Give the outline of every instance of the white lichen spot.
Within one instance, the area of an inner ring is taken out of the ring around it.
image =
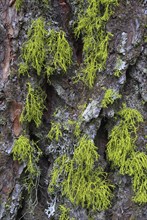
[[[119,81],[118,81],[120,85],[123,85],[126,81],[126,74],[123,74],[119,79]]]
[[[99,106],[99,101],[97,100],[93,100],[92,102],[88,104],[87,108],[85,110],[82,115],[83,117],[86,122],[89,122],[91,119],[96,118],[98,117],[101,109]]]
[[[56,201],[56,197],[51,201],[53,202],[48,203],[48,207],[49,208],[45,209],[45,214],[48,216],[49,220],[51,216],[54,216],[55,212]]]
[[[119,56],[116,61],[116,64],[114,69],[117,70],[121,71],[127,68],[125,67],[127,66],[126,63],[126,61],[123,61]]]
[[[127,33],[126,32],[122,32],[121,38],[121,42],[119,43],[118,52],[123,53],[121,54],[125,55],[125,48],[127,41]]]

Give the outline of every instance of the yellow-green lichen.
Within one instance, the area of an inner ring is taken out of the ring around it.
[[[86,10],[82,14],[80,13],[77,24],[77,26],[75,29],[75,33],[78,38],[81,33],[82,33],[83,37],[83,44],[84,42],[83,49],[84,61],[82,69],[81,68],[82,76],[80,73],[79,78],[82,79],[89,87],[93,86],[97,71],[101,71],[105,69],[106,62],[108,55],[108,44],[110,37],[111,39],[112,34],[106,31],[106,23],[109,19],[113,12],[112,7],[113,6],[118,4],[117,0],[99,0],[101,1],[93,0],[87,0],[88,5]]]
[[[37,162],[38,162],[41,155],[42,154],[40,149],[39,149],[37,145],[34,141],[30,141],[28,137],[22,135],[16,140],[15,140],[12,151],[13,157],[14,160],[18,160],[21,163],[26,163],[26,171],[27,171],[32,175],[33,175],[37,176],[38,172]]]
[[[19,11],[24,3],[24,0],[16,0],[15,3],[15,7],[17,11]],[[46,6],[47,6],[49,2],[47,1],[49,0],[42,0],[42,1],[45,5]],[[37,0],[35,0],[35,1],[36,1]]]
[[[78,120],[79,121],[72,120],[68,120],[68,124],[72,126],[73,130],[73,134],[74,134],[76,138],[79,138],[81,133],[80,125],[80,121]]]
[[[65,33],[63,31],[59,31],[59,32],[54,30],[50,30],[49,35],[47,41],[47,45],[46,45],[48,48],[47,52],[49,56],[49,60],[46,67],[47,75],[49,76],[51,75],[53,70],[55,69],[59,69],[60,68],[65,72],[67,71],[67,67],[71,64],[72,51],[65,37]]]
[[[61,136],[62,138],[61,124],[57,122],[51,122],[51,128],[47,136],[50,140],[54,140],[54,138],[57,142]]]
[[[135,193],[135,196],[133,197],[133,201],[138,203],[140,204],[147,203],[147,167],[147,155],[143,152],[133,152],[130,158],[127,159],[125,165],[125,173],[131,176],[132,178],[133,189]]]
[[[136,147],[135,144],[136,138],[137,140],[137,134],[138,124],[143,121],[143,119],[140,113],[135,109],[127,108],[126,105],[124,105],[122,110],[120,110],[118,114],[121,118],[119,124],[114,127],[111,132],[109,136],[109,141],[107,145],[107,155],[109,160],[112,161],[113,165],[119,167],[120,167],[120,173],[124,174],[125,169],[124,171],[126,161],[129,156],[133,153]]]
[[[102,108],[107,108],[109,104],[110,105],[113,104],[115,100],[121,98],[121,95],[114,90],[113,89],[110,89],[106,90],[106,91],[104,95],[104,97],[101,104]]]
[[[119,77],[123,74],[122,73],[120,69],[119,71],[118,69],[114,71],[114,76]]]
[[[40,158],[42,154],[41,150],[40,149],[34,141],[30,141],[28,137],[23,135],[22,135],[16,140],[15,140],[12,151],[13,157],[13,159],[18,161],[21,165],[23,162],[26,166],[25,170],[26,172],[25,178],[24,176],[22,179],[22,186],[27,190],[28,194],[27,206],[27,210],[29,213],[33,212],[37,204],[37,193],[39,181],[40,174],[40,170],[38,164]]]
[[[21,56],[24,62],[20,63],[19,68],[19,73],[21,74],[25,74],[27,71],[28,73],[29,68],[32,67],[36,70],[37,74],[40,75],[41,73],[41,71],[44,65],[46,55],[46,51],[45,47],[46,47],[45,43],[45,39],[48,32],[46,31],[45,26],[44,19],[40,18],[36,19],[38,20],[33,21],[31,27],[28,31],[27,38],[28,36],[28,39],[24,44],[22,48],[22,51]]]
[[[65,207],[66,206],[60,205],[59,207],[61,214],[59,218],[59,220],[70,220],[69,215],[69,213],[70,209]]]
[[[34,121],[37,127],[39,127],[42,121],[43,110],[45,109],[44,100],[45,102],[46,96],[43,90],[39,87],[33,88],[29,82],[28,85],[28,91],[26,99],[26,102],[22,113],[20,119],[21,122],[29,122]]]
[[[21,57],[23,61],[19,65],[19,73],[22,74],[28,74],[30,69],[33,68],[37,73],[40,77],[41,71],[46,72],[46,73],[48,77],[53,74],[55,70],[61,69],[65,72],[66,72],[68,67],[71,63],[72,51],[70,46],[67,40],[66,39],[65,34],[64,32],[60,30],[60,31],[51,30],[48,32],[45,28],[45,23],[44,19],[40,17],[36,20],[32,22],[31,28],[28,31],[28,40],[23,44],[22,49]]]
[[[120,170],[119,170],[122,175],[127,174],[132,177],[133,190],[135,194],[133,198],[133,201],[138,203],[140,204],[147,203],[147,181],[146,177],[147,173],[147,156],[144,152],[140,152],[136,151],[136,147],[135,143],[137,139],[137,133],[138,127],[140,122],[143,122],[143,119],[140,113],[135,109],[128,108],[124,105],[122,110],[118,113],[121,118],[119,124],[114,127],[111,132],[109,136],[109,141],[107,145],[107,151],[108,159],[113,162],[113,166],[117,166]]]
[[[98,160],[99,156],[97,152],[97,149],[92,140],[89,140],[85,135],[79,140],[78,147],[74,150],[73,158],[69,158],[68,156],[64,155],[57,158],[55,162],[51,177],[51,181],[49,187],[49,193],[53,193],[56,188],[60,187],[63,195],[67,196],[72,203],[86,208],[90,208],[94,210],[104,210],[108,208],[111,204],[110,200],[112,196],[111,188],[113,187],[106,179],[106,173],[100,167],[98,168],[95,167],[95,162]]]
[[[22,6],[23,2],[23,0],[16,0],[15,3],[15,7],[18,12]]]

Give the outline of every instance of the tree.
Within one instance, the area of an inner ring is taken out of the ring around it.
[[[36,0],[1,0],[0,5],[0,85],[0,219],[5,220],[26,219],[24,220],[58,219],[62,220],[69,219],[100,219],[104,220],[113,219],[147,219],[146,213],[147,193],[147,179],[146,130],[145,126],[146,120],[146,103],[147,99],[146,78],[147,37],[146,22],[146,1],[122,0]]]

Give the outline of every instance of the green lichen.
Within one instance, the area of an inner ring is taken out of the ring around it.
[[[37,145],[34,141],[30,141],[28,137],[22,135],[16,140],[15,140],[12,151],[13,157],[14,160],[18,160],[19,163],[25,163],[26,165],[26,171],[30,173],[32,175],[37,176],[38,174],[38,168],[37,164],[41,155],[42,154],[40,149],[39,149]]]
[[[115,100],[121,98],[121,95],[116,92],[116,91],[112,89],[108,89],[108,91],[107,89],[104,95],[104,97],[101,104],[102,108],[107,108],[109,104],[110,105],[113,104]]]
[[[110,205],[110,200],[112,196],[111,188],[114,187],[106,181],[106,173],[100,168],[95,168],[95,162],[98,160],[99,156],[97,152],[97,149],[92,140],[90,140],[84,135],[79,141],[78,147],[75,149],[72,159],[65,155],[61,156],[56,159],[52,173],[51,180],[49,187],[49,192],[52,193],[58,188],[61,188],[62,195],[66,195],[73,204],[80,205],[86,208],[90,208],[94,210],[103,210],[107,209]]]
[[[119,77],[123,74],[122,73],[120,70],[115,70],[114,72],[114,76]]]
[[[79,138],[81,133],[80,124],[80,120],[77,121],[73,120],[68,120],[68,124],[72,126],[73,130],[73,134],[74,134],[76,138]]]
[[[28,137],[26,136],[21,135],[17,140],[15,140],[12,151],[13,157],[13,159],[18,161],[21,165],[22,163],[26,164],[26,171],[27,175],[22,179],[23,181],[22,186],[27,190],[29,198],[27,202],[28,207],[29,211],[30,212],[34,211],[34,209],[37,204],[37,192],[36,194],[38,187],[40,174],[40,170],[37,164],[42,154],[42,152],[34,141],[30,141]],[[35,191],[35,193],[32,197],[32,192],[33,194]]]
[[[23,2],[23,0],[16,0],[15,3],[15,7],[18,12],[22,6]]]
[[[19,66],[19,73],[22,74],[28,74],[30,69],[31,68],[35,69],[38,75],[40,76],[41,72],[46,72],[48,78],[52,75],[55,70],[61,69],[65,72],[66,72],[68,67],[71,63],[72,51],[70,46],[67,40],[66,39],[65,34],[64,32],[60,30],[60,31],[51,30],[48,32],[45,28],[45,23],[44,19],[40,17],[36,20],[32,22],[31,28],[28,31],[28,35],[27,33],[28,40],[23,44],[22,49],[21,58],[23,61]]]
[[[70,220],[69,215],[69,213],[70,209],[65,207],[66,206],[60,205],[59,207],[61,214],[59,218],[59,220]]]
[[[28,73],[29,68],[32,67],[36,70],[37,74],[40,75],[41,73],[41,71],[44,65],[46,55],[46,51],[45,47],[46,47],[45,41],[47,33],[48,33],[45,28],[45,23],[43,19],[41,18],[36,19],[38,20],[33,21],[31,27],[28,31],[27,38],[28,36],[28,39],[24,44],[22,48],[22,52],[21,56],[24,62],[25,63],[21,63],[19,67],[19,73],[21,74],[25,74],[27,71]]]
[[[47,6],[49,4],[50,0],[40,0]]]
[[[144,37],[144,42],[147,43],[147,36]]]
[[[128,159],[127,160],[125,166],[125,173],[131,176],[133,180],[132,181],[133,185],[133,189],[135,193],[135,196],[133,197],[133,201],[138,203],[141,204],[147,203],[147,177],[146,179],[147,173],[147,155],[143,152],[133,152],[130,158]]]
[[[16,0],[15,3],[15,7],[17,11],[20,11],[21,8],[24,3],[24,0]],[[46,7],[48,4],[48,0],[42,0],[42,1]],[[35,1],[36,1],[37,0],[35,0]]]
[[[143,122],[143,119],[140,113],[135,109],[127,108],[125,104],[122,109],[123,110],[120,110],[118,114],[121,118],[119,124],[114,127],[111,132],[109,136],[109,141],[107,145],[107,155],[109,160],[112,161],[113,166],[119,167],[120,169],[120,173],[123,174],[125,173],[125,166],[127,158],[133,153],[136,147],[135,144],[135,142],[137,138],[137,134],[138,124],[141,122]]]
[[[49,61],[46,68],[47,74],[49,76],[53,73],[54,69],[58,69],[60,68],[65,72],[67,71],[67,67],[71,64],[72,51],[65,37],[65,33],[63,31],[59,31],[59,32],[54,30],[50,30],[49,35],[47,41],[47,45],[46,45],[48,48],[47,52],[49,55]]]
[[[118,4],[117,0],[99,0],[101,1],[93,0],[87,0],[88,5],[87,8],[82,14],[80,13],[77,24],[77,26],[75,29],[75,33],[78,38],[81,33],[82,33],[83,37],[83,43],[84,43],[83,47],[84,61],[83,66],[81,70],[82,76],[80,73],[79,78],[82,79],[89,87],[93,86],[97,71],[101,71],[104,70],[106,62],[108,55],[108,44],[110,37],[111,39],[112,34],[106,31],[106,23],[109,19],[113,12],[111,7]]]
[[[80,125],[81,124],[77,123],[76,122],[74,130],[74,134],[76,138],[80,137],[81,132]]]
[[[57,122],[51,122],[51,128],[47,136],[50,140],[54,140],[55,139],[57,141],[59,141],[59,138],[62,137],[61,124]]]
[[[113,166],[119,167],[121,175],[122,174],[127,174],[132,177],[133,188],[135,195],[132,200],[140,204],[147,203],[147,181],[146,177],[147,173],[147,155],[143,152],[139,152],[134,150],[136,149],[135,143],[137,139],[137,133],[138,127],[140,122],[143,122],[143,119],[140,113],[135,109],[128,108],[124,105],[122,110],[118,113],[121,118],[119,124],[115,126],[112,130],[110,135],[109,136],[110,139],[107,146],[108,159],[113,162]]]
[[[29,82],[28,85],[28,92],[27,94],[25,106],[21,115],[20,120],[22,123],[25,122],[29,122],[34,121],[37,127],[39,127],[42,121],[43,110],[45,109],[44,100],[45,102],[46,96],[43,90],[39,87],[33,88]]]

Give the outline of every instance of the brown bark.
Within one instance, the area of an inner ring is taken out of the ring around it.
[[[50,7],[45,9],[42,2],[29,1],[25,0],[20,12],[15,11],[15,1],[5,0],[1,0],[0,3],[0,108],[0,219],[5,220],[16,220],[20,219],[29,220],[36,220],[59,219],[59,212],[57,208],[54,213],[53,207],[63,203],[67,205],[70,210],[70,218],[74,218],[80,220],[88,220],[88,215],[92,215],[95,220],[147,220],[147,207],[136,204],[132,201],[133,192],[130,177],[120,175],[117,169],[114,170],[110,168],[110,164],[106,157],[106,146],[108,142],[108,134],[116,123],[114,119],[123,101],[129,107],[137,109],[144,116],[144,122],[140,127],[138,134],[137,146],[139,151],[146,152],[146,112],[147,90],[146,86],[147,64],[147,44],[144,39],[147,35],[146,27],[147,23],[147,8],[146,1],[135,0],[120,0],[115,12],[106,26],[107,30],[114,34],[109,46],[109,54],[107,62],[106,69],[102,74],[98,74],[92,89],[87,88],[81,81],[77,84],[73,83],[73,77],[83,61],[82,52],[83,45],[82,38],[76,39],[70,24],[76,17],[74,9],[75,5],[75,1],[55,0],[50,1]],[[59,120],[61,124],[70,119],[78,120],[82,113],[85,121],[82,125],[82,133],[87,133],[95,142],[99,148],[100,162],[109,174],[111,181],[115,184],[114,197],[111,208],[105,211],[93,213],[93,211],[73,206],[67,199],[62,197],[60,193],[57,193],[57,197],[53,198],[49,194],[47,190],[48,184],[50,180],[49,175],[53,166],[53,162],[55,158],[67,151],[73,152],[73,148],[68,146],[74,146],[74,141],[71,132],[63,130],[63,139],[58,143],[50,142],[46,137],[51,125],[51,120],[54,120],[53,113],[59,108]],[[33,72],[30,78],[26,76],[19,77],[18,71],[19,57],[22,45],[26,38],[26,33],[30,26],[32,20],[41,15],[45,17],[46,21],[52,21],[56,22],[58,27],[66,32],[67,38],[73,50],[73,58],[74,64],[69,69],[66,74],[60,74],[60,71],[55,73],[51,78],[51,84],[48,84],[47,79],[38,78]],[[14,161],[11,153],[14,142],[23,132],[24,127],[31,140],[36,140],[43,153],[43,155],[39,162],[41,174],[33,194],[33,198],[38,200],[34,209],[34,213],[29,213],[28,208],[28,195],[23,186],[23,179],[26,175],[25,170],[25,164],[20,164],[16,161]],[[25,101],[26,93],[26,82],[29,81],[41,84],[47,95],[46,104],[47,109],[44,112],[42,125],[37,129],[33,123],[22,126],[19,120]],[[105,109],[100,108],[100,104],[104,95],[104,87],[116,90],[122,94],[122,99]],[[118,78],[112,74],[118,58],[123,62],[120,68],[122,75]],[[48,210],[52,207],[50,218],[45,214],[45,210]],[[84,106],[85,102],[87,107],[81,110],[80,106]]]

